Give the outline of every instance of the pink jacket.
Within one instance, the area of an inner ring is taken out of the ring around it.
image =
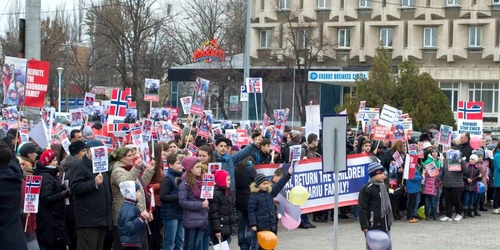
[[[488,161],[484,161],[482,162],[478,162],[477,164],[481,174],[482,174],[482,178],[481,181],[485,186],[487,192],[488,186],[488,181],[489,163]]]

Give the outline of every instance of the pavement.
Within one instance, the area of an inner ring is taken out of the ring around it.
[[[500,215],[493,215],[490,207],[488,212],[481,212],[481,217],[470,218],[464,219],[459,222],[448,222],[419,220],[418,223],[413,224],[409,223],[405,220],[395,222],[392,227],[391,233],[393,250],[482,250],[500,250]],[[313,223],[318,228],[310,229],[298,229],[289,231],[281,227],[278,232],[278,246],[274,249],[321,250],[330,250],[334,249],[333,242],[333,222],[326,223]],[[359,222],[355,222],[351,219],[340,219],[339,222],[338,250],[365,250],[365,242],[364,235],[360,228]],[[237,242],[237,237],[234,235],[230,247],[232,249],[239,249]]]

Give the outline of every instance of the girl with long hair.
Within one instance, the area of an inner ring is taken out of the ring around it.
[[[160,195],[161,183],[163,179],[164,175],[164,168],[161,155],[162,149],[162,145],[158,143],[154,143],[154,157],[155,162],[154,173],[148,186],[148,192],[152,187],[154,191],[154,197],[150,197],[155,199],[155,208],[151,208],[153,211],[153,218],[157,218],[149,223],[149,226],[152,234],[148,235],[150,249],[160,249],[163,243],[161,235],[162,221],[160,218],[161,203],[160,199]]]

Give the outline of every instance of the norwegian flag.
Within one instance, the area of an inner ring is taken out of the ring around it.
[[[458,106],[458,119],[471,120],[483,120],[483,102],[473,102],[459,101]]]
[[[105,149],[101,147],[99,148],[95,148],[94,151],[95,157],[98,159],[100,159],[105,156]]]
[[[214,174],[203,174],[203,179],[204,185],[202,186],[210,186],[210,187],[214,186],[215,183],[214,178]]]
[[[123,90],[113,89],[112,92],[110,105],[109,112],[110,115],[119,116],[124,116],[126,115],[126,111],[128,104],[126,94]]]
[[[29,175],[26,178],[25,194],[34,194],[39,195],[40,193],[42,178],[42,176]]]
[[[117,123],[113,124],[108,124],[108,130],[106,131],[110,132],[121,131],[126,131],[127,133],[127,135],[130,131],[130,124],[126,123]]]
[[[133,101],[132,100],[132,93],[131,88],[125,88],[125,90],[123,91],[126,97],[126,100],[129,102]]]

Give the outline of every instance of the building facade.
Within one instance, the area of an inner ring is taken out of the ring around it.
[[[458,100],[477,101],[484,101],[484,127],[500,127],[499,118],[500,46],[500,0],[252,0],[251,51],[252,67],[288,64],[297,67],[303,66],[316,71],[341,71],[366,73],[369,69],[377,47],[379,43],[390,50],[394,66],[409,59],[419,65],[421,72],[429,72],[448,99],[452,108],[456,114]],[[322,113],[327,112],[342,102],[342,95],[349,92],[354,85],[354,81],[338,79],[313,80],[309,77],[311,88],[315,89],[308,98],[312,100],[319,100],[322,107]],[[298,54],[302,49],[308,52]]]

